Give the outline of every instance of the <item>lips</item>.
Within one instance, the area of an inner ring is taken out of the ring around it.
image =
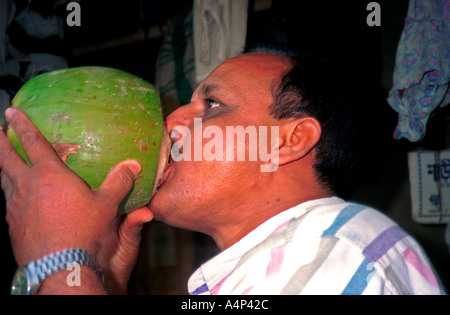
[[[167,179],[169,175],[171,168],[171,164],[169,163],[168,167],[166,169],[163,174],[163,175],[160,179],[158,183],[158,185],[155,192],[155,194],[158,190],[164,183]]]
[[[153,187],[152,196],[153,197],[157,191],[158,188],[160,187],[167,177],[167,171],[170,165],[170,160],[171,146],[172,142],[169,134],[165,128],[161,145],[157,170]]]

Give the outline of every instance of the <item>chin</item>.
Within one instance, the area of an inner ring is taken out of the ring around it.
[[[157,221],[162,222],[173,227],[189,230],[196,231],[196,227],[198,223],[196,216],[191,214],[189,209],[185,207],[186,202],[182,202],[178,199],[174,200],[173,195],[165,192],[162,186],[161,190],[157,192],[153,199],[150,201],[149,207],[154,215],[154,219]]]
[[[163,203],[167,203],[167,198],[163,198],[165,197],[161,195],[165,194],[159,190],[154,196],[150,202],[149,205],[150,210],[151,210],[154,215],[155,220],[162,221],[162,215],[166,210],[167,212],[168,205]]]
[[[168,190],[164,189],[166,187],[160,187],[152,199],[149,205],[150,209],[154,215],[155,220],[163,222],[172,225],[169,221],[171,216],[178,212],[177,209],[177,202],[172,199],[172,194],[170,194]]]

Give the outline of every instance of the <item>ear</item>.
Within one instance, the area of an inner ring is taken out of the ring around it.
[[[279,165],[283,165],[302,158],[306,156],[317,144],[321,137],[322,131],[320,123],[315,119],[311,117],[304,117],[306,118],[291,119],[287,119],[280,124],[279,133],[280,140],[279,147]]]

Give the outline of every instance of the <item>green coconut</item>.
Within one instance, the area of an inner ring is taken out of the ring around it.
[[[29,80],[19,91],[14,98],[11,106],[23,110],[50,143],[63,161],[93,189],[98,189],[112,168],[121,161],[132,159],[139,161],[142,166],[142,172],[136,180],[133,188],[120,205],[118,214],[126,213],[148,204],[155,190],[159,154],[164,132],[164,126],[159,96],[157,90],[149,83],[131,74],[115,69],[100,67],[79,67],[46,73]],[[25,160],[29,162],[13,130],[8,129],[8,138]]]

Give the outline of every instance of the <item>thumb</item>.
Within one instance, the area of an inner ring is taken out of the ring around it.
[[[107,195],[108,199],[112,202],[118,204],[123,200],[127,194],[132,188],[135,180],[139,174],[141,170],[141,166],[138,161],[132,160],[127,160],[116,165],[110,172],[98,190],[99,193]]]
[[[151,211],[148,207],[144,207],[130,213],[126,215],[125,219],[121,226],[119,231],[120,239],[122,246],[126,245],[131,247],[138,246],[141,238],[141,231],[145,223],[149,222],[155,217]]]

